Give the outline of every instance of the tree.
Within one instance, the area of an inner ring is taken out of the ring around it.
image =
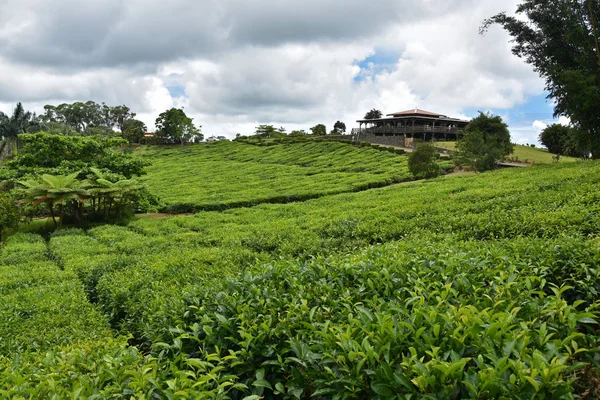
[[[540,143],[547,147],[548,151],[551,153],[576,157],[584,157],[588,155],[592,145],[586,140],[590,137],[585,133],[575,127],[558,124],[554,124],[545,128],[540,134],[538,138]]]
[[[255,136],[259,138],[266,139],[281,137],[286,135],[285,130],[282,126],[278,129],[271,125],[262,124],[255,128]]]
[[[585,147],[588,143],[594,158],[600,158],[600,114],[597,109],[600,102],[600,53],[599,36],[600,0],[523,0],[517,8],[517,16],[509,16],[504,12],[485,20],[481,30],[483,34],[491,25],[498,24],[512,36],[514,44],[512,52],[533,66],[534,70],[545,80],[545,89],[549,92],[548,97],[554,100],[555,104],[554,114],[568,116],[574,125],[582,131],[577,138],[582,141],[578,147]]]
[[[383,115],[381,111],[374,108],[366,113],[364,117],[364,119],[378,119],[382,118]]]
[[[110,110],[111,120],[115,122],[116,125],[123,134],[127,120],[135,119],[136,113],[132,113],[130,109],[124,105],[114,107]],[[191,118],[189,123],[193,126],[191,123]],[[183,114],[183,110],[179,110],[182,112]],[[183,115],[185,116],[185,112]]]
[[[334,125],[333,130],[335,134],[342,134],[346,132],[346,127],[345,123],[341,122],[342,121],[337,121]]]
[[[189,118],[182,109],[172,108],[160,114],[156,121],[156,127],[157,129],[156,136],[162,139],[166,143],[179,143],[182,145],[193,137],[200,134],[200,129],[194,126],[192,118]]]
[[[327,130],[325,125],[323,124],[318,124],[311,128],[310,129],[312,134],[315,135],[322,136],[327,135]]]
[[[30,112],[24,110],[22,103],[19,102],[15,107],[13,114],[9,117],[4,114],[0,115],[0,138],[4,138],[6,142],[5,146],[8,149],[7,154],[17,154],[18,136],[27,132],[30,126],[34,124],[35,115]]]
[[[126,139],[130,144],[135,143],[139,144],[144,135],[147,131],[147,127],[142,121],[134,119],[130,119],[124,122],[124,129],[122,134],[124,139]]]
[[[53,135],[44,133],[19,135],[22,147],[18,155],[14,158],[8,161],[6,165],[17,179],[27,174],[42,174],[59,175],[68,174],[78,171],[83,171],[83,176],[89,168],[94,167],[130,178],[135,175],[142,175],[147,162],[139,158],[115,149],[116,146],[120,146],[127,142],[120,138],[102,138],[94,137]]]
[[[427,179],[436,177],[440,175],[440,168],[436,161],[437,152],[434,146],[430,144],[424,144],[417,147],[413,152],[409,154],[408,161],[408,167],[411,173],[418,179]]]
[[[2,193],[4,194],[0,194],[0,241],[3,239],[5,234],[11,229],[17,227],[20,221],[21,217],[20,210],[16,205],[13,197],[6,193]]]
[[[542,130],[538,138],[539,142],[547,148],[550,153],[561,155],[565,155],[565,142],[570,135],[571,131],[570,127],[559,124],[553,124],[549,126]]]
[[[513,152],[513,146],[510,140],[510,133],[507,126],[502,120],[501,116],[493,116],[486,113],[480,112],[478,117],[474,118],[465,129],[465,134],[457,144],[459,162],[467,165],[471,165],[476,171],[483,171],[495,168],[497,161],[507,156]]]
[[[22,181],[18,182],[26,188],[25,198],[35,207],[43,203],[47,205],[55,226],[59,229],[62,228],[66,207],[70,205],[74,205],[74,209],[79,211],[88,194],[81,186],[81,182],[77,180],[78,173],[74,173],[69,175],[49,175],[45,174],[34,180]],[[56,221],[56,207],[58,207],[59,222]],[[81,213],[77,213],[78,218]]]

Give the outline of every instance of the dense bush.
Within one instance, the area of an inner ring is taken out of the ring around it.
[[[440,175],[440,168],[436,160],[437,151],[433,145],[429,144],[424,144],[417,147],[408,157],[408,166],[409,170],[416,178],[423,179],[427,179],[436,177]]]
[[[91,168],[96,168],[129,178],[136,175],[142,175],[147,164],[142,160],[115,150],[115,147],[127,142],[121,138],[66,136],[42,133],[20,135],[19,139],[22,144],[18,155],[7,163],[7,167],[20,177],[26,174],[49,174],[56,175],[80,172],[83,179]]]

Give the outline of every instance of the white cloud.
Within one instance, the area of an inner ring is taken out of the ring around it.
[[[543,83],[525,64],[510,53],[509,36],[497,28],[491,29],[485,37],[478,34],[482,19],[501,11],[514,11],[517,1],[475,0],[403,0],[383,0],[374,4],[365,0],[197,0],[176,0],[168,3],[156,0],[133,0],[129,2],[92,0],[84,5],[73,0],[62,0],[51,4],[41,0],[6,0],[0,6],[0,107],[5,110],[18,100],[37,110],[47,103],[83,100],[129,105],[152,128],[155,117],[167,108],[183,106],[208,135],[219,134],[251,133],[256,124],[267,123],[305,130],[319,122],[330,127],[338,119],[344,121],[349,128],[371,108],[379,108],[385,113],[411,108],[415,106],[459,117],[473,109],[511,109],[543,90]],[[380,69],[377,63],[362,70],[357,63],[370,56],[383,54],[397,56]],[[512,132],[529,130],[528,139],[537,128],[531,126],[511,127]],[[181,92],[172,97],[168,90],[174,88]]]

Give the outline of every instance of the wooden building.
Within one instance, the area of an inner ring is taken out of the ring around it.
[[[470,121],[447,117],[448,116],[415,108],[415,109],[389,114],[386,117],[378,119],[366,119],[358,120],[359,128],[352,129],[352,134],[359,140],[367,139],[370,137],[393,137],[401,136],[406,147],[415,139],[420,139],[424,141],[442,140],[447,141],[458,140],[469,122]]]

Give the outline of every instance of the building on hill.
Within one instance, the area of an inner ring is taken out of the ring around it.
[[[439,140],[450,141],[459,139],[469,121],[450,117],[444,115],[415,108],[415,109],[389,114],[385,118],[373,119],[364,119],[358,120],[359,128],[352,129],[353,140],[366,141],[374,143],[411,147],[414,141],[432,141]]]

